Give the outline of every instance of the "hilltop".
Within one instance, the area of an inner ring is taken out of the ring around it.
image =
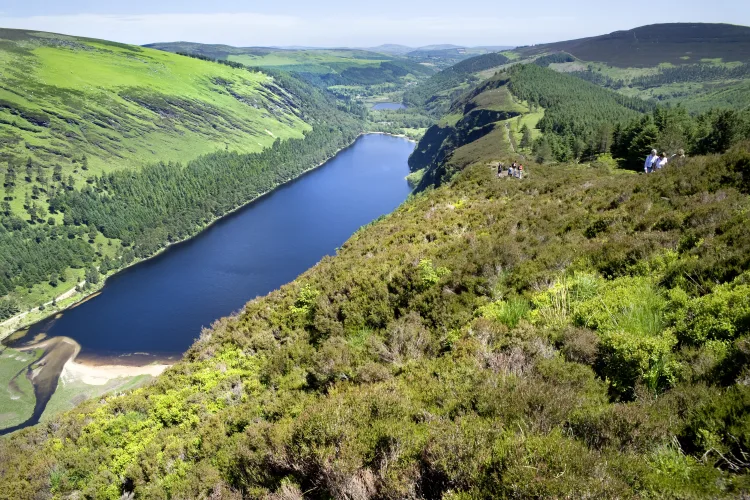
[[[750,62],[750,27],[727,24],[693,23],[668,23],[649,25],[599,36],[514,49],[519,55],[532,55],[560,51],[568,52],[580,60],[602,62],[617,67],[650,67],[665,63],[677,65],[699,63],[703,61],[720,59],[724,62]]]

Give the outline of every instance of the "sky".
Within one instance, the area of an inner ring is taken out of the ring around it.
[[[381,0],[364,2],[355,0],[279,0],[251,1],[229,0],[130,0],[126,1],[54,0],[0,0],[0,27],[41,30],[139,44],[156,42],[187,41],[245,46],[271,46],[368,47],[389,43],[417,46],[446,43],[468,46],[529,45],[597,35],[662,22],[724,22],[750,26],[750,7],[747,0],[669,0],[633,0],[612,2],[607,0],[543,0],[523,1],[473,0]]]

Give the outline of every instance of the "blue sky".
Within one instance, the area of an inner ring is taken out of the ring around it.
[[[562,1],[558,0],[511,1],[485,0],[464,1],[450,0],[381,0],[364,2],[353,0],[289,0],[263,1],[216,0],[212,2],[187,0],[132,0],[121,2],[78,0],[1,0],[0,5],[0,27],[36,29],[141,44],[152,42],[184,40],[245,46],[283,45],[334,46],[371,46],[383,43],[399,43],[414,46],[441,43],[464,45],[527,45],[595,35],[661,22],[727,22],[750,26],[750,8],[747,0],[685,0],[681,1],[641,0],[610,2],[603,0]]]

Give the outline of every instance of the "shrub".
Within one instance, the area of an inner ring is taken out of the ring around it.
[[[705,296],[690,300],[681,311],[677,312],[676,332],[680,341],[688,344],[699,345],[709,340],[731,340],[740,336],[750,333],[750,285],[730,283],[716,287],[713,292]]]
[[[597,359],[599,351],[599,337],[591,329],[569,327],[563,331],[562,352],[565,357],[568,361],[576,362],[593,366]]]
[[[509,328],[513,328],[517,327],[520,320],[527,318],[531,310],[529,302],[521,297],[515,297],[505,301],[496,301],[480,308],[478,312],[482,317],[495,320],[505,325]]]
[[[615,395],[629,399],[634,396],[633,391],[637,382],[643,380],[648,388],[654,391],[668,387],[674,382],[676,374],[679,368],[679,364],[672,356],[672,351],[678,340],[672,335],[668,333],[658,336],[646,336],[620,331],[606,332],[601,336],[600,353],[600,374],[608,380]]]

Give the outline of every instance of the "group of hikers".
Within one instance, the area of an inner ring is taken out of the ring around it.
[[[653,149],[646,159],[644,165],[644,169],[645,173],[651,173],[665,167],[671,159],[677,156],[679,161],[685,159],[685,153],[683,149],[678,150],[678,152],[668,157],[664,151],[660,155],[657,150]]]
[[[514,161],[507,169],[507,176],[522,179],[524,175],[524,165],[519,164]],[[501,177],[505,169],[504,165],[502,162],[498,164],[497,171],[497,177]]]

